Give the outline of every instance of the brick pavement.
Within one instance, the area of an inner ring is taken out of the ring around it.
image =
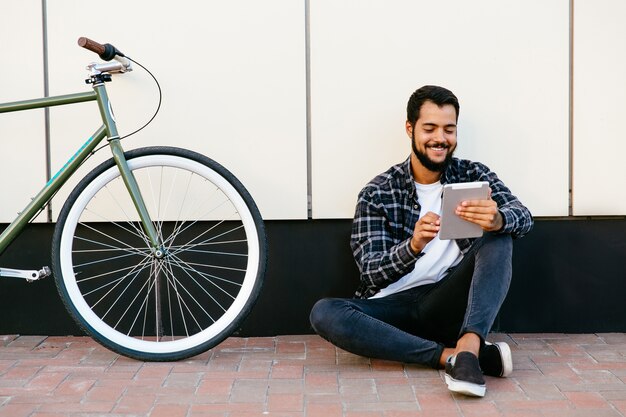
[[[424,416],[451,417],[496,416],[519,417],[598,417],[626,415],[626,334],[493,334],[492,340],[508,342],[512,347],[515,368],[511,377],[505,379],[487,378],[488,392],[484,399],[470,398],[450,393],[445,386],[441,372],[423,367],[362,358],[337,349],[317,336],[285,336],[265,338],[231,338],[212,350],[189,360],[172,363],[145,363],[121,357],[101,347],[87,337],[0,336],[0,416],[21,417],[96,416],[239,417],[262,416],[287,417],[395,417]]]

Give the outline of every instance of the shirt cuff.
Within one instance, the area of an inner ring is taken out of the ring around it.
[[[410,245],[411,239],[409,238],[399,246],[397,254],[399,259],[401,263],[405,265],[410,265],[425,254],[422,252],[415,254],[412,250]]]
[[[515,218],[513,214],[508,210],[500,210],[501,216],[502,214],[503,225],[501,229],[496,232],[497,233],[505,234],[509,234],[513,231],[515,223]]]

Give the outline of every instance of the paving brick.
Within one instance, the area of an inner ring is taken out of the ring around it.
[[[398,373],[404,374],[404,365],[401,363],[389,361],[372,359],[370,362],[371,370],[387,373],[394,371]]]
[[[305,394],[304,384],[302,379],[274,379],[269,381],[268,394]]]
[[[445,392],[437,393],[427,393],[429,394],[416,393],[417,401],[421,409],[426,410],[438,410],[450,408],[456,408],[456,403],[454,397],[455,394],[450,393],[446,388]]]
[[[598,337],[604,341],[604,343],[609,344],[626,344],[626,333],[600,333],[602,334],[597,334]]]
[[[409,401],[417,402],[414,391],[411,386],[407,385],[381,385],[377,380],[376,387],[379,401],[384,402],[411,402]]]
[[[336,372],[308,372],[305,376],[305,389],[307,393],[326,393],[330,394],[339,392],[339,386],[337,374]]]
[[[204,373],[196,372],[194,373],[173,373],[169,374],[163,383],[163,387],[172,388],[177,387],[194,389],[198,387]]]
[[[576,409],[584,408],[586,409],[593,408],[591,409],[611,408],[610,404],[606,400],[606,399],[599,394],[595,392],[566,392],[565,395],[572,403]]]
[[[0,346],[5,347],[18,337],[20,335],[0,335]]]
[[[304,365],[285,365],[277,364],[272,366],[270,378],[274,379],[285,378],[289,379],[302,378],[304,371]]]
[[[82,378],[70,377],[61,382],[54,392],[55,395],[66,396],[73,396],[71,395],[83,396],[90,390],[97,380],[95,379],[88,379]]]
[[[208,403],[226,403],[230,401],[232,387],[234,383],[234,379],[230,380],[210,380],[202,381],[195,394],[196,400],[197,402]]]
[[[48,373],[44,372],[40,372],[31,379],[25,386],[26,388],[36,390],[47,391],[51,392],[62,382],[68,377],[68,373],[64,372],[54,372]]]
[[[0,417],[27,417],[31,415],[34,411],[33,406],[29,404],[7,404],[0,407]]]
[[[154,407],[150,413],[150,417],[186,417],[189,409],[189,405],[165,405],[159,404]]]
[[[227,413],[228,417],[239,415],[258,416],[267,415],[266,405],[262,403],[216,403],[214,404],[192,404],[190,407],[194,414],[202,415],[202,413]]]
[[[351,411],[349,410],[344,413],[344,417],[383,417],[385,412],[381,411]]]
[[[235,380],[231,394],[231,402],[240,403],[265,403],[269,384],[268,380],[244,380]]]
[[[62,402],[41,404],[39,407],[39,412],[56,413],[65,413],[65,415],[74,416],[110,416],[114,404],[109,402],[83,402],[73,401],[71,402]]]
[[[413,389],[416,394],[424,395],[446,393],[447,389],[446,385],[442,377],[438,376],[437,377],[425,378],[412,378],[408,380]]]
[[[487,401],[475,402],[477,401],[467,402],[459,403],[459,407],[464,417],[500,417],[500,412],[495,403]]]
[[[550,409],[546,410],[543,410],[543,417],[622,417],[622,415],[615,410],[607,409],[593,410],[589,409],[573,410],[567,410]]]
[[[341,378],[339,382],[339,390],[342,395],[360,395],[375,394],[377,393],[376,386],[374,379],[356,379],[358,378],[347,379]]]
[[[400,402],[391,403],[389,402],[381,402],[358,401],[345,404],[345,410],[352,412],[369,412],[376,411],[380,412],[391,411],[409,411],[418,412],[420,409],[416,401]]]
[[[272,367],[275,361],[271,358],[259,358],[255,357],[251,358],[244,357],[240,362],[237,369],[240,372],[250,372],[248,371],[264,372],[268,374],[272,371]]]
[[[342,400],[341,396],[337,393],[338,394],[323,394],[325,393],[317,394],[318,393],[309,394],[305,394],[305,399],[306,403],[311,404],[342,404]]]
[[[287,411],[294,411],[299,412],[304,411],[304,395],[300,393],[294,394],[270,394],[268,397],[268,410],[272,415],[274,412]]]
[[[552,409],[571,411],[575,408],[569,400],[535,400],[531,401],[527,400],[519,400],[515,401],[497,402],[501,410],[542,410],[542,412]]]
[[[33,349],[41,343],[48,338],[45,336],[19,336],[13,339],[7,346],[11,348],[20,348]]]
[[[529,400],[560,400],[565,399],[564,395],[560,389],[554,384],[546,383],[542,383],[532,380],[525,383],[520,386]]]
[[[306,417],[343,417],[343,406],[340,404],[330,403],[332,404],[320,403],[308,403],[306,411]]]
[[[276,348],[276,352],[280,355],[285,357],[302,359],[306,359],[306,350],[304,342],[288,341],[278,341]]]
[[[113,414],[138,415],[146,415],[151,411],[155,404],[157,396],[149,394],[144,394],[142,395],[124,395],[115,405],[113,409]]]
[[[85,398],[85,402],[106,402],[113,403],[117,401],[121,396],[125,389],[125,387],[105,386],[99,386],[95,385],[97,386],[92,386],[90,390],[86,393]]]

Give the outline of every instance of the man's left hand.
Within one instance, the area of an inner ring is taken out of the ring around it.
[[[485,200],[472,200],[464,201],[456,208],[456,214],[463,219],[479,225],[484,231],[497,231],[503,228],[503,219],[501,214],[498,209],[497,203],[490,198]]]

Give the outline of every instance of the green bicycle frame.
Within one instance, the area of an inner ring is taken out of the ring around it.
[[[135,179],[126,161],[104,83],[97,83],[92,86],[94,91],[0,104],[0,113],[11,112],[92,101],[97,101],[103,123],[85,143],[48,182],[2,233],[0,237],[0,255],[23,230],[26,226],[48,203],[55,194],[105,137],[108,139],[115,163],[119,170],[126,187],[136,208],[145,231],[155,252],[160,246],[157,232],[151,220]]]

